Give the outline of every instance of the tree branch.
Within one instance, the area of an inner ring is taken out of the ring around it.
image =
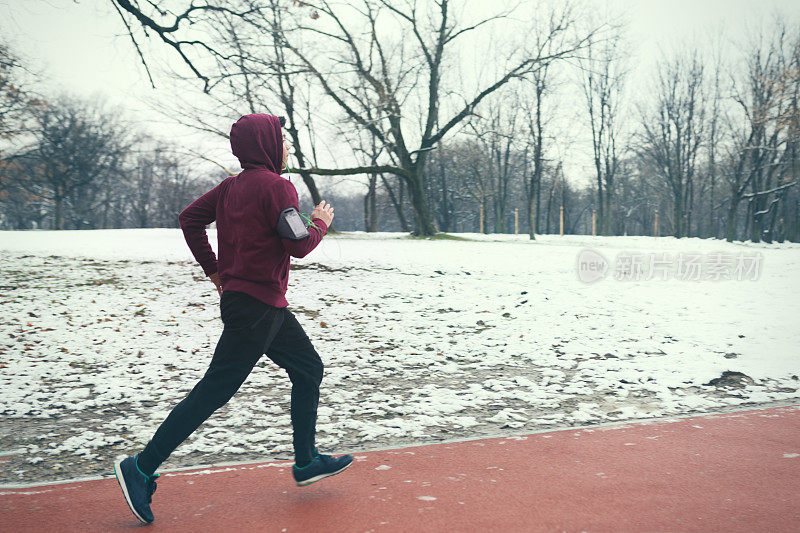
[[[410,171],[404,169],[396,166],[388,165],[378,165],[374,166],[364,166],[348,168],[334,169],[309,168],[297,169],[287,169],[283,173],[303,173],[332,176],[335,175],[351,175],[377,173],[390,173],[407,178],[411,176]]]
[[[148,65],[138,44],[132,31],[132,29],[119,7],[116,3],[112,2],[112,4],[122,20],[126,28],[128,34],[144,67],[152,88],[155,89],[156,87]]]
[[[799,183],[800,181],[795,181],[764,191],[742,194],[742,198],[752,198],[767,195],[784,189],[789,188]]]

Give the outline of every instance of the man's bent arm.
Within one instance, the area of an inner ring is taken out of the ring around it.
[[[312,226],[308,226],[309,236],[297,241],[286,239],[281,239],[284,248],[291,256],[299,258],[305,257],[309,253],[320,243],[322,239],[327,233],[327,224],[319,218],[315,218],[311,220],[316,227]]]
[[[289,255],[298,258],[306,257],[321,241],[323,237],[327,234],[328,226],[324,221],[316,217],[312,221],[314,225],[308,227],[309,235],[303,239],[295,240],[281,238],[281,242],[284,248]],[[293,184],[286,180],[275,185],[274,193],[276,194],[277,204],[282,209],[289,207],[293,207],[299,211],[299,199],[295,188]],[[277,213],[274,217],[273,222],[277,221]]]
[[[179,220],[185,239],[193,255],[202,268],[205,274],[209,276],[217,272],[217,259],[209,243],[205,227],[216,220],[216,207],[220,184],[196,200],[180,213]]]

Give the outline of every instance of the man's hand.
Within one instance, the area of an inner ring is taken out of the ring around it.
[[[334,210],[332,206],[328,204],[323,200],[315,207],[310,216],[311,219],[315,218],[319,218],[329,227],[334,217]]]
[[[208,276],[209,278],[214,284],[215,285],[219,295],[221,296],[222,292],[222,287],[220,279],[218,273],[215,273]]]

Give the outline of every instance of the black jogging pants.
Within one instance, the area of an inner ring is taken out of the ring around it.
[[[224,328],[207,371],[186,398],[175,406],[138,457],[138,466],[149,476],[190,435],[210,416],[234,395],[264,353],[287,372],[292,384],[291,395],[291,415],[295,461],[305,464],[315,456],[315,433],[320,384],[323,376],[323,363],[302,327],[288,308],[273,307],[245,293],[233,291],[223,291],[220,301],[221,316]]]

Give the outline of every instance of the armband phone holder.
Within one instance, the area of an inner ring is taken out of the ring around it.
[[[276,229],[280,237],[292,240],[302,240],[310,235],[298,211],[293,206],[285,209],[280,213]]]

